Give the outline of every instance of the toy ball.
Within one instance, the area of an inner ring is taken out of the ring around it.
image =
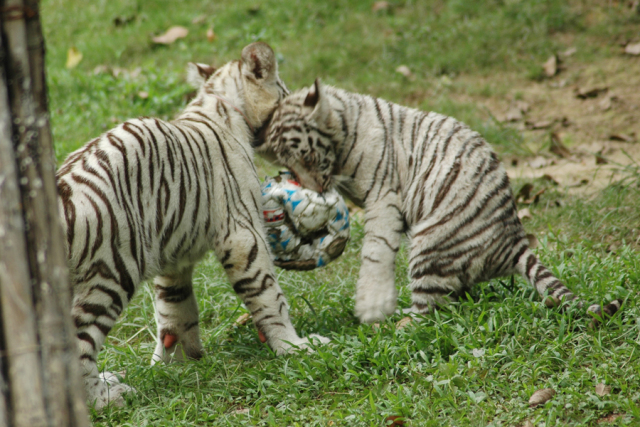
[[[350,237],[349,213],[343,198],[334,190],[318,193],[302,187],[289,171],[282,171],[278,177],[266,177],[262,187],[263,214],[267,232],[267,240],[275,257],[274,264],[282,268],[297,270],[310,270],[323,266],[332,261],[342,254]]]

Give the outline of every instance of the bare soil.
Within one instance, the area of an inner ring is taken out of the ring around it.
[[[504,158],[510,177],[530,179],[549,175],[570,192],[584,193],[601,189],[614,181],[629,175],[624,169],[640,161],[640,57],[620,56],[590,64],[574,62],[571,56],[560,56],[560,71],[556,76],[537,82],[513,74],[495,75],[484,77],[460,77],[461,85],[470,89],[454,95],[461,101],[473,102],[487,109],[494,117],[523,131],[527,148],[532,153],[532,157]],[[550,152],[552,137],[568,150],[555,150],[557,154]],[[477,90],[484,87],[489,90]]]

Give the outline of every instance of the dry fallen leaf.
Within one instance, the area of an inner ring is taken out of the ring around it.
[[[571,184],[567,185],[567,187],[572,188],[580,187],[585,185],[589,183],[589,180],[587,179],[582,179],[582,180],[575,182]]]
[[[554,54],[543,64],[543,68],[546,76],[548,77],[552,77],[556,75],[558,71],[558,65],[559,61],[558,56]]]
[[[624,416],[624,414],[617,414],[613,413],[615,414],[611,414],[602,418],[597,421],[598,424],[602,424],[606,423],[608,424],[613,423],[616,419]]]
[[[636,43],[634,44],[627,44],[625,47],[625,53],[631,55],[640,55],[640,43]]]
[[[243,414],[248,414],[250,413],[250,409],[246,408],[242,408],[240,409],[234,410],[233,413],[234,415]]]
[[[530,109],[530,104],[525,101],[521,100],[519,100],[514,103],[514,106],[519,109],[522,113],[527,113]]]
[[[529,166],[535,169],[544,167],[555,164],[555,161],[552,159],[548,159],[544,157],[540,156],[536,156],[536,157],[528,161]]]
[[[522,111],[519,109],[514,107],[510,107],[508,111],[506,113],[502,121],[505,122],[513,122],[521,120],[523,117]]]
[[[612,100],[615,98],[611,96],[606,96],[608,97],[603,98],[598,104],[600,108],[604,111],[607,111],[612,108]]]
[[[403,418],[399,416],[388,416],[385,420],[385,425],[388,426],[404,426],[404,418]]]
[[[387,10],[389,7],[389,3],[386,1],[376,1],[378,2],[374,2],[372,6],[372,11],[375,12],[382,10]]]
[[[607,159],[602,155],[602,151],[604,150],[602,150],[595,154],[595,161],[596,165],[607,164],[609,163]]]
[[[580,88],[576,89],[576,96],[581,99],[593,98],[598,96],[603,93],[605,93],[608,91],[608,87],[596,87],[594,88]]]
[[[523,427],[534,427],[534,425],[530,420],[526,420],[522,426]]]
[[[602,383],[600,383],[595,386],[595,390],[596,394],[602,397],[603,396],[610,394],[611,390],[611,386],[606,385]]]
[[[534,122],[530,121],[526,121],[525,124],[528,128],[533,130],[544,129],[548,128],[552,126],[554,122],[553,120],[541,120]]]
[[[537,391],[533,394],[529,400],[529,406],[534,407],[543,404],[552,398],[556,394],[555,390],[549,388],[545,388],[547,389],[542,389]]]
[[[244,313],[239,316],[234,323],[236,326],[245,325],[251,318],[251,314],[249,313]]]
[[[537,237],[533,234],[526,234],[526,236],[529,242],[529,246],[532,250],[533,249],[537,248],[539,243]]]
[[[551,139],[550,152],[554,153],[560,157],[567,158],[571,156],[571,152],[568,149],[562,142],[560,136],[556,133],[551,133]]]
[[[396,323],[396,329],[401,329],[407,326],[412,323],[412,318],[410,317],[405,317]]]
[[[526,183],[521,187],[516,196],[516,200],[519,201],[528,199],[530,197],[530,193],[533,188],[533,184],[529,183]]]
[[[83,57],[82,53],[75,47],[70,47],[68,50],[67,55],[66,68],[70,69],[76,67],[81,61]]]
[[[611,134],[609,137],[610,140],[625,142],[633,142],[635,139],[633,135],[619,134]]]
[[[152,38],[152,42],[159,44],[164,44],[168,45],[174,43],[178,39],[186,37],[188,35],[188,31],[185,27],[179,26],[172,26],[163,34]]]
[[[524,209],[518,211],[518,218],[522,221],[526,219],[531,219],[532,217],[532,215],[529,209],[528,208],[524,208]]]
[[[563,52],[562,51],[562,56],[568,57],[571,56],[577,52],[577,48],[576,47],[573,47],[569,48]]]
[[[411,79],[414,77],[413,74],[409,68],[405,65],[401,65],[397,67],[395,71],[401,74],[407,78]]]
[[[95,75],[104,74],[102,73],[107,73],[109,70],[108,66],[104,65],[99,65],[94,68],[93,73]]]
[[[556,186],[559,185],[559,182],[552,177],[552,176],[548,174],[545,174],[541,176],[540,179],[547,181],[549,181],[552,185]]]
[[[532,197],[522,201],[523,204],[536,204],[539,202],[539,198],[546,190],[546,188],[544,188],[535,193]]]
[[[213,30],[213,28],[209,28],[208,30],[207,28],[206,35],[207,39],[210,43],[214,41],[216,38],[216,36]]]
[[[201,14],[192,19],[191,23],[194,25],[198,25],[203,24],[206,18],[206,15]]]

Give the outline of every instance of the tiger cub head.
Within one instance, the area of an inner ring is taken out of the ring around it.
[[[263,139],[255,142],[258,153],[287,167],[294,173],[302,186],[318,192],[326,191],[332,187],[332,179],[339,171],[336,162],[337,148],[339,143],[345,136],[339,117],[333,110],[325,88],[317,79],[310,88],[297,91],[283,100],[275,111]]]
[[[217,69],[209,65],[189,63],[187,71],[187,81],[199,91],[188,107],[201,108],[207,109],[209,102],[213,105],[216,95],[225,99],[242,111],[250,125],[255,129],[260,129],[268,120],[279,101],[290,93],[279,77],[276,57],[270,46],[263,42],[255,42],[246,46],[242,51],[241,60],[237,61],[232,61]]]

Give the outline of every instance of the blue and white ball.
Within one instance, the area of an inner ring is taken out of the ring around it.
[[[263,213],[267,231],[267,238],[275,258],[275,264],[281,268],[299,270],[309,270],[324,266],[342,254],[350,237],[349,212],[344,200],[334,189],[320,194],[304,188],[294,179],[290,172],[284,171],[276,178],[267,177],[262,185]]]

